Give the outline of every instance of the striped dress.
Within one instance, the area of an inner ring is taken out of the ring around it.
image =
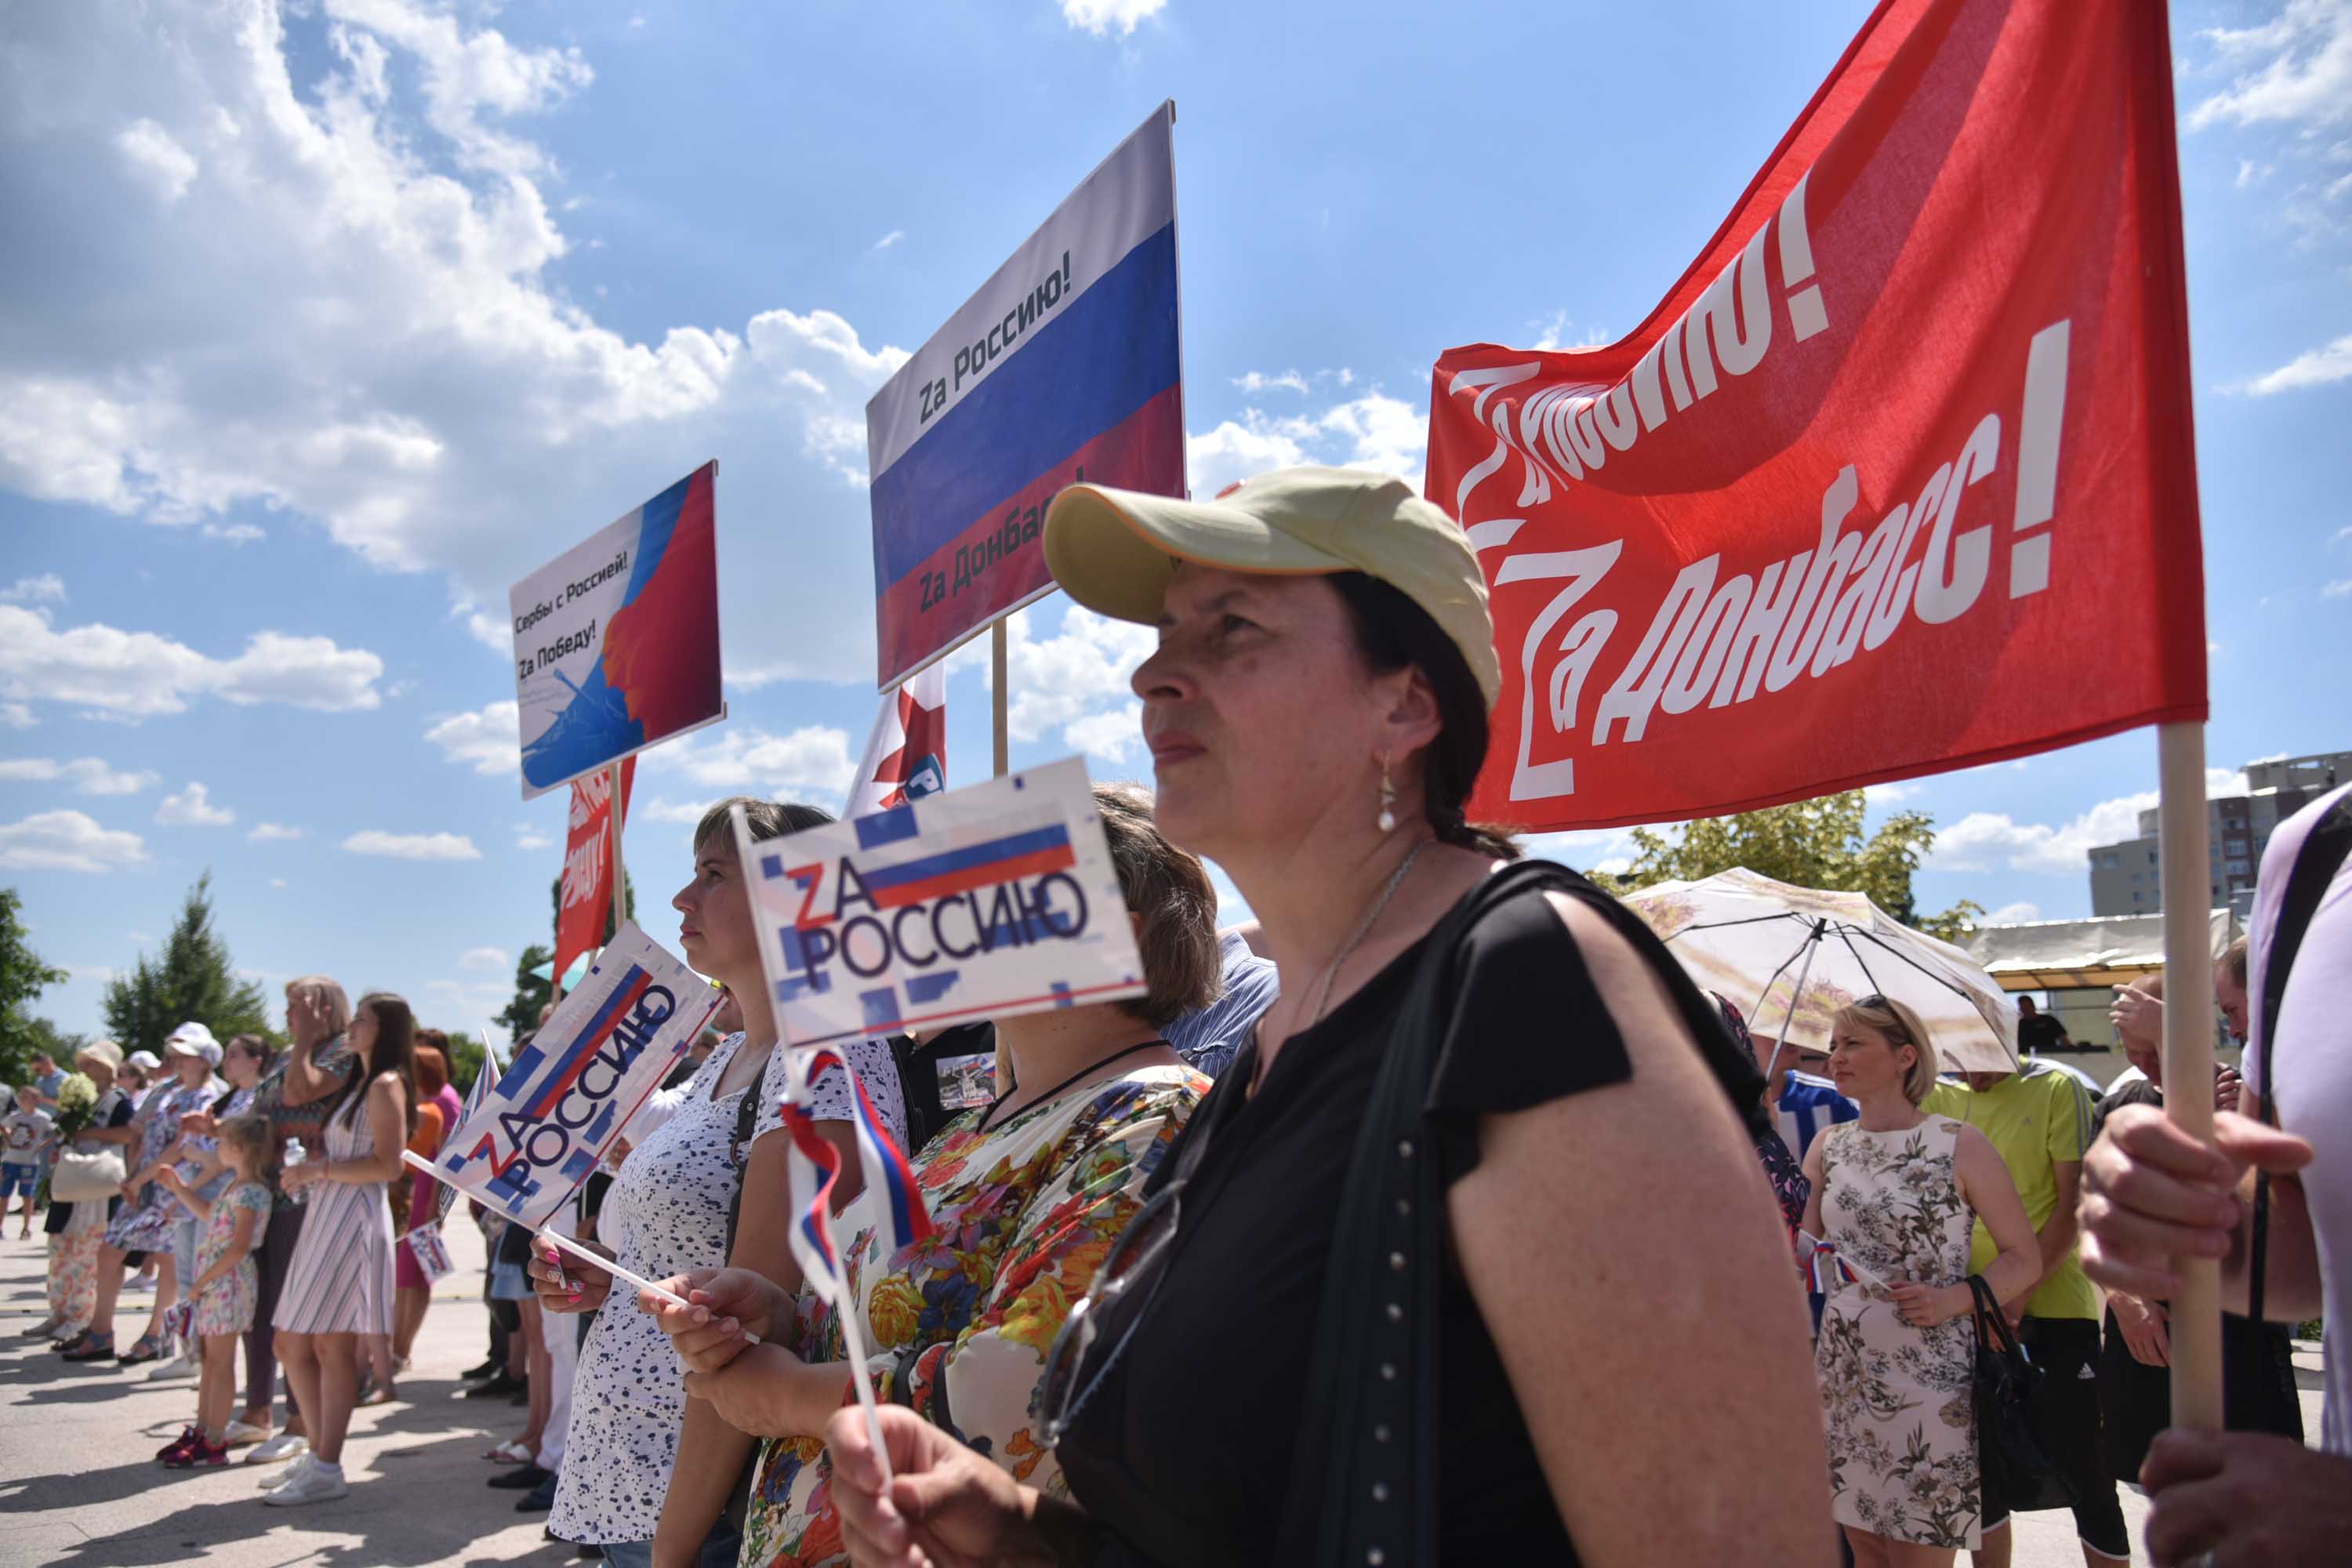
[[[394,1279],[393,1230],[385,1184],[319,1182],[306,1189],[308,1210],[272,1320],[277,1331],[300,1333],[392,1333],[394,1325]],[[326,1127],[324,1157],[340,1162],[367,1159],[373,1151],[364,1093]]]

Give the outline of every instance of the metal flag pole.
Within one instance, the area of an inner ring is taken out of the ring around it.
[[[1008,685],[1008,637],[1006,618],[999,617],[991,627],[993,749],[993,776],[1001,778],[1009,773]]]
[[[2174,721],[2159,726],[2159,853],[2163,896],[2166,996],[2162,1056],[2167,1114],[2182,1130],[2210,1147],[2214,1143],[2214,1059],[2210,857],[2203,724]],[[2173,1426],[2216,1432],[2222,1428],[2220,1266],[2216,1259],[2179,1257],[2172,1264],[2182,1282],[2170,1305],[2171,1415]]]

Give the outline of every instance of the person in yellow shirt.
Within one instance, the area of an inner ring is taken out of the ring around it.
[[[2102,1303],[2076,1258],[2076,1202],[2083,1156],[2092,1140],[2094,1102],[2080,1080],[2050,1062],[2032,1061],[2020,1073],[1973,1073],[1937,1084],[1922,1105],[1927,1111],[1963,1121],[1986,1134],[2009,1168],[2038,1237],[2043,1271],[2017,1323],[2018,1337],[2045,1378],[2042,1438],[2048,1452],[2074,1484],[2077,1534],[2089,1568],[2130,1560],[2129,1540],[2113,1477],[2105,1467],[2098,1374]],[[1977,1568],[2009,1568],[2014,1534],[2007,1528],[2011,1500],[1995,1496],[1988,1477],[1980,1547],[1973,1555]],[[1980,1273],[1998,1250],[1979,1220],[1974,1229],[1969,1269]]]

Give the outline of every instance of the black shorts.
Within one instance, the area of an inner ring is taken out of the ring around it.
[[[2114,1479],[2106,1468],[2102,1438],[2099,1367],[2101,1344],[2099,1321],[2086,1319],[2042,1319],[2028,1315],[2020,1322],[2019,1338],[2033,1364],[2044,1373],[2041,1436],[2046,1450],[2073,1482],[2078,1498],[2072,1509],[2081,1541],[2101,1554],[2128,1560],[2131,1547]],[[2011,1510],[1988,1478],[1984,1489],[1981,1529],[1990,1531],[2008,1522]]]

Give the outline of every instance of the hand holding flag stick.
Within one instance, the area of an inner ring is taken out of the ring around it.
[[[536,1239],[546,1242],[611,1275],[615,1279],[682,1310],[692,1311],[694,1304],[679,1295],[622,1267],[614,1259],[593,1250],[576,1241],[551,1229],[541,1229],[536,1233]],[[759,1335],[739,1326],[738,1331],[749,1344],[758,1344],[763,1342]],[[551,1251],[541,1256],[551,1264],[558,1261]]]

